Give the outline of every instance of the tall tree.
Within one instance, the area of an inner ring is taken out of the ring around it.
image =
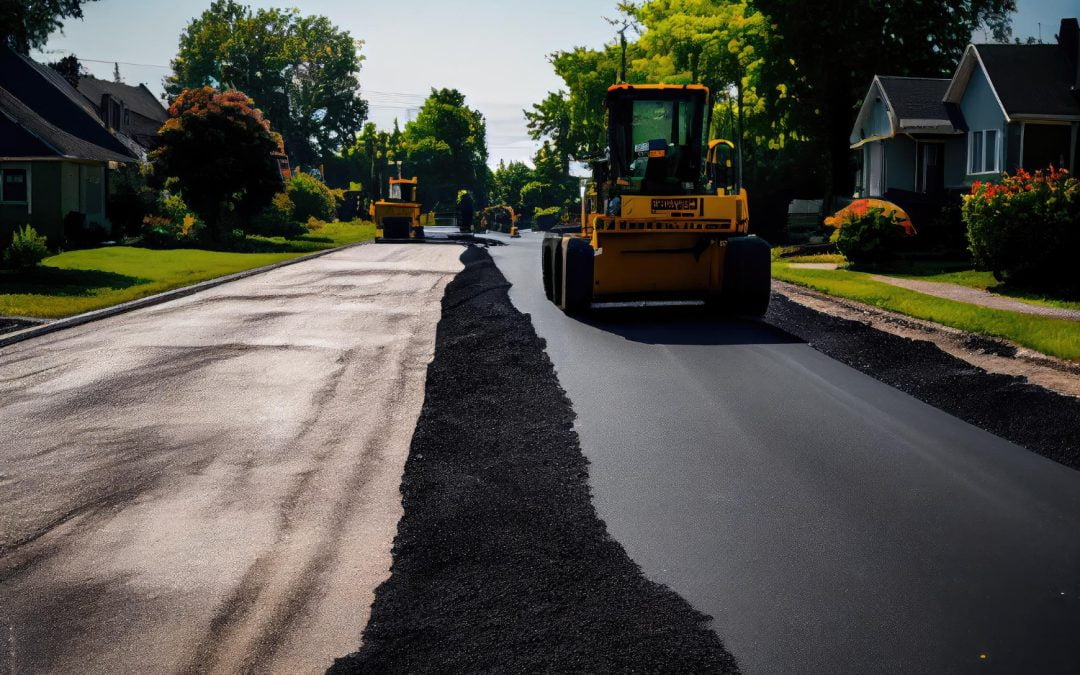
[[[234,226],[245,228],[282,188],[281,176],[273,154],[281,149],[281,138],[246,95],[237,91],[218,92],[208,87],[182,91],[171,105],[168,118],[160,133],[160,145],[151,155],[155,178],[163,183],[170,178],[176,179],[183,199],[207,225],[211,238],[219,239]]]
[[[847,140],[860,102],[874,74],[948,78],[976,29],[987,27],[999,41],[1009,38],[1011,15],[1016,10],[1016,0],[888,0],[854,3],[849,0],[820,0],[810,11],[801,0],[751,0],[752,6],[768,17],[772,34],[763,63],[762,79],[765,88],[785,86],[787,95],[785,112],[805,135],[818,142],[828,161],[828,186],[830,194],[846,192],[851,186],[854,165]]]
[[[406,170],[421,178],[420,188],[421,197],[428,206],[437,203],[446,208],[456,204],[458,191],[464,189],[472,192],[479,207],[486,203],[488,151],[486,137],[486,124],[482,114],[466,105],[464,95],[457,89],[434,89],[421,107],[415,120],[408,123],[401,135]]]
[[[561,164],[563,173],[568,175],[570,162],[577,148],[577,144],[571,134],[570,100],[564,91],[550,92],[543,101],[533,106],[531,111],[524,111],[530,137],[534,140],[549,139]]]
[[[33,48],[42,48],[50,34],[61,28],[65,19],[82,19],[82,5],[95,0],[0,0],[0,41],[17,51],[26,54]]]
[[[352,142],[367,116],[368,104],[360,97],[358,75],[363,57],[358,53],[362,44],[321,16],[301,16],[298,10],[253,9],[231,0],[215,0],[204,13],[191,21],[181,36],[178,55],[172,62],[173,73],[166,81],[166,92],[173,97],[185,88],[205,86],[240,89],[246,92],[283,135],[287,152],[295,165],[314,166],[341,150],[344,145]]]
[[[76,55],[70,54],[57,61],[46,64],[51,68],[61,74],[68,83],[77,88],[79,82],[79,78],[87,74],[86,70],[79,61]]]
[[[496,204],[503,204],[511,206],[518,214],[523,210],[520,199],[522,188],[533,180],[533,173],[529,166],[523,162],[512,161],[507,164],[501,161],[492,176],[491,203]]]

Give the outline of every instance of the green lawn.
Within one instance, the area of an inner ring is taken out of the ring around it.
[[[59,318],[106,307],[222,276],[298,257],[316,251],[374,238],[374,224],[358,223],[331,223],[310,234],[296,239],[252,237],[253,248],[264,252],[242,253],[190,249],[158,250],[120,246],[66,252],[46,259],[40,267],[26,273],[0,272],[0,315],[48,318]]]
[[[972,332],[1005,338],[1040,352],[1080,362],[1080,322],[1071,321],[980,307],[919,293],[874,280],[868,274],[847,270],[824,270],[792,268],[784,262],[774,262],[772,268],[774,278],[810,287],[835,296],[848,298],[888,310]]]

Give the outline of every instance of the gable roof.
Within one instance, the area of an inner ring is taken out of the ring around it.
[[[40,132],[47,137],[42,139],[59,150],[60,154],[99,160],[106,154],[114,161],[131,161],[136,157],[119,139],[104,126],[91,106],[60,74],[0,44],[0,87],[6,91],[4,110],[10,118],[36,135]],[[91,154],[81,155],[76,151],[80,148]],[[74,154],[63,151],[65,147]]]
[[[19,127],[22,133],[18,137],[6,135],[0,142],[0,156],[19,157],[53,157],[102,161],[132,162],[133,157],[127,153],[121,153],[102,147],[68,132],[50,123],[5,88],[0,87],[0,115]]]
[[[168,112],[153,94],[143,85],[134,86],[100,79],[90,76],[83,76],[79,78],[78,91],[95,107],[99,106],[103,96],[107,94],[118,100],[122,101],[128,109],[146,118],[163,124],[168,119]]]
[[[1080,93],[1074,90],[1075,74],[1072,58],[1060,45],[1033,45],[982,44],[969,45],[943,98],[948,103],[960,103],[972,76],[977,68],[982,70],[990,84],[1004,113],[1009,120],[1049,118],[1080,119]]]
[[[884,76],[875,76],[855,122],[850,139],[854,149],[871,140],[879,140],[883,137],[864,138],[862,132],[874,103],[879,97],[886,109],[889,118],[890,132],[886,137],[890,138],[902,133],[939,134],[952,134],[965,128],[954,106],[945,104],[942,97],[949,84],[949,79]]]

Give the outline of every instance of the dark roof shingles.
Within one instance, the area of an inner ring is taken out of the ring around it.
[[[98,79],[90,76],[84,76],[79,79],[78,91],[95,107],[99,106],[103,95],[108,93],[115,99],[122,101],[128,109],[146,118],[163,124],[168,119],[168,112],[151,92],[143,86],[135,86]]]
[[[950,115],[943,101],[944,96],[951,80],[945,79],[879,76],[879,80],[898,119],[950,120]]]
[[[130,162],[133,158],[130,154],[117,152],[100,146],[85,139],[67,132],[50,123],[7,90],[0,86],[0,113],[12,120],[27,133],[39,141],[39,146],[47,146],[49,150],[45,156],[57,156],[102,161]]]
[[[983,44],[976,48],[1003,106],[1010,116],[1018,114],[1080,116],[1080,93],[1073,91],[1076,76],[1071,63],[1064,50],[1058,45],[1013,45]]]
[[[135,158],[119,139],[106,129],[86,99],[60,75],[48,67],[37,63],[5,46],[0,45],[0,86],[9,94],[7,107],[12,107],[14,101],[27,110],[43,124],[33,123],[43,129],[50,129],[77,140],[89,147],[96,147],[97,159],[103,151],[118,161],[130,161]],[[19,124],[25,126],[30,123],[23,114]],[[68,147],[75,148],[80,146],[63,141]],[[55,145],[50,138],[45,141]]]

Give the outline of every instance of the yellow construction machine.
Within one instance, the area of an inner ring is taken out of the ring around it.
[[[767,308],[771,289],[770,252],[767,242],[748,233],[749,217],[746,193],[737,166],[732,166],[736,147],[726,140],[704,141],[711,114],[708,88],[698,85],[618,85],[609,88],[606,99],[608,144],[605,158],[592,162],[593,176],[585,185],[582,202],[582,230],[569,234],[547,234],[541,248],[545,295],[569,314],[586,312],[596,304],[626,301],[702,301],[711,308],[738,314],[763,315]]]
[[[389,182],[389,197],[372,203],[370,213],[376,225],[377,231],[376,241],[382,242],[401,241],[424,238],[424,229],[420,221],[421,204],[417,200],[418,179],[391,178]]]

